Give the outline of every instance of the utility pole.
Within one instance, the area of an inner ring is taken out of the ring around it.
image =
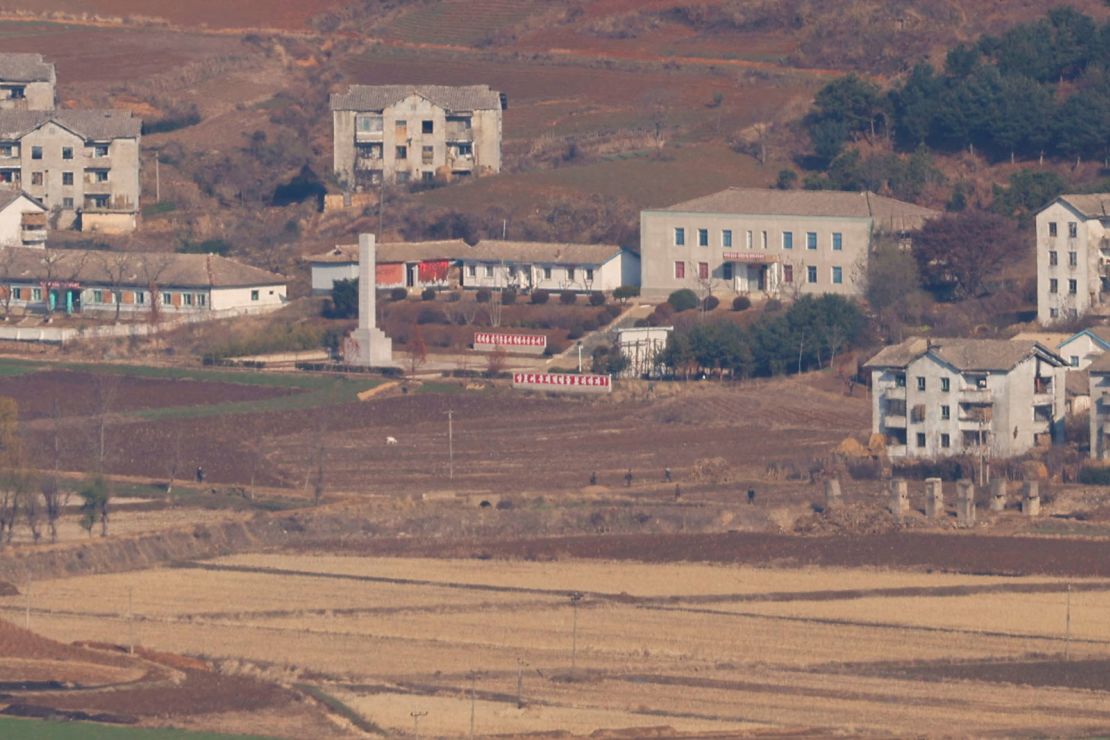
[[[524,705],[522,696],[523,682],[523,671],[526,663],[523,659],[518,657],[517,660],[518,665],[517,688],[517,705],[518,709],[523,708]]]
[[[426,711],[422,712],[417,712],[413,711],[415,712],[410,712],[410,716],[413,718],[414,726],[414,737],[418,739],[419,737],[419,722],[420,718],[427,716],[428,713]]]
[[[470,675],[470,730],[469,734],[472,739],[475,735],[475,682],[476,672],[471,670]]]
[[[132,655],[134,654],[134,634],[133,611],[133,587],[129,586],[128,589],[128,610],[127,614],[128,622],[128,653]]]
[[[453,480],[453,410],[447,410],[448,420],[449,453],[449,479]]]
[[[156,186],[156,202],[161,202],[160,193],[160,154],[157,150],[155,153],[155,164]]]
[[[571,678],[573,678],[576,670],[576,643],[577,621],[577,614],[578,602],[583,598],[583,594],[579,592],[571,592],[570,597],[573,612],[572,623],[572,653]]]
[[[577,345],[577,351],[578,355],[577,368],[578,373],[581,374],[582,372],[582,342],[578,340]]]
[[[28,569],[26,585],[25,616],[25,629],[30,630],[31,591],[32,579],[30,570]]]
[[[1070,660],[1070,636],[1071,614],[1071,584],[1069,583],[1066,588],[1066,623],[1065,646],[1065,661]]]

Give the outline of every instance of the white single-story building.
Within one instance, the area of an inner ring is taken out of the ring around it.
[[[263,312],[280,308],[287,301],[286,282],[283,276],[216,255],[164,253],[135,253],[106,251],[34,249],[23,247],[0,247],[0,305],[15,312],[40,312],[91,313],[131,315],[155,311],[166,314],[207,312],[229,314]]]
[[[609,292],[623,285],[639,285],[640,261],[638,255],[617,245],[602,245],[485,240],[473,247],[462,260],[462,287],[503,289],[590,292]]]
[[[47,210],[43,205],[20,190],[0,189],[0,246],[44,247],[47,235]]]
[[[376,247],[376,283],[378,288],[404,287],[408,288],[447,287],[460,285],[457,263],[471,249],[462,239],[416,242],[382,243]],[[332,251],[309,257],[312,292],[316,294],[329,294],[337,280],[358,279],[358,244],[337,245]]]

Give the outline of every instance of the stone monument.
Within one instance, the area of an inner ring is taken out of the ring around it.
[[[1004,478],[996,477],[990,481],[990,490],[991,494],[990,501],[990,510],[993,512],[1000,512],[1004,511],[1007,497],[1007,482]]]
[[[1035,480],[1030,480],[1025,483],[1023,494],[1022,507],[1023,514],[1031,517],[1040,515],[1041,507],[1041,500],[1039,490],[1039,483]]]
[[[392,341],[376,325],[376,243],[374,234],[359,234],[359,327],[351,332],[344,344],[344,359],[347,364],[374,367],[392,366]]]
[[[945,516],[945,510],[943,494],[943,484],[941,478],[929,478],[925,480],[926,504],[926,517],[929,519],[936,519]]]
[[[975,487],[973,482],[969,480],[958,480],[956,486],[957,491],[956,506],[958,525],[962,527],[973,527],[976,523]]]
[[[892,479],[890,482],[890,503],[889,510],[895,516],[901,518],[906,512],[908,508],[908,485],[906,480],[902,479]]]

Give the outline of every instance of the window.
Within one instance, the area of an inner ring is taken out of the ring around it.
[[[9,95],[10,99],[16,100],[20,100],[25,98],[25,87],[21,86],[13,86],[10,90]]]
[[[109,170],[98,169],[96,170],[90,170],[89,175],[91,179],[91,182],[98,183],[108,182],[109,178]]]
[[[942,405],[940,408],[940,418],[943,420],[950,420],[950,406],[946,405]]]
[[[947,433],[942,433],[940,436],[940,443],[941,447],[946,449],[950,447],[950,435]]]
[[[572,267],[566,268],[567,280],[570,282],[574,282],[576,278],[576,268]]]
[[[926,391],[926,378],[923,376],[917,376],[916,381],[917,391]]]
[[[74,183],[74,177],[73,172],[62,172],[62,182],[63,186],[72,186]]]
[[[93,290],[93,302],[98,304],[104,302],[104,296],[102,290]]]
[[[407,136],[407,121],[402,119],[395,120],[395,135],[400,136]]]
[[[817,232],[807,232],[806,237],[806,248],[809,250],[817,250]]]
[[[43,172],[31,172],[31,185],[36,186],[42,186],[44,182],[44,177]]]
[[[32,301],[42,301],[42,288],[32,288]]]
[[[552,271],[551,267],[543,267],[543,276],[545,280],[550,280],[552,276]]]
[[[1078,265],[1078,256],[1076,251],[1069,251],[1069,266],[1074,267]]]
[[[467,275],[471,277],[476,277],[477,271],[476,265],[467,265]],[[545,269],[545,273],[548,272]],[[545,274],[545,278],[547,275]]]
[[[1077,229],[1077,222],[1068,222],[1068,238],[1076,238],[1078,230]]]
[[[1058,279],[1053,278],[1049,280],[1049,293],[1054,294],[1058,293]]]
[[[840,232],[832,232],[832,249],[835,251],[842,251],[843,246],[842,233]]]
[[[681,227],[676,227],[674,230],[674,244],[677,246],[684,246],[685,242],[685,229]]]
[[[13,144],[5,143],[0,145],[0,157],[5,157],[10,158],[16,156],[15,147]]]
[[[1052,249],[1049,253],[1049,266],[1056,266],[1058,263],[1058,252]]]
[[[162,303],[164,305],[172,305],[172,297],[171,293],[167,292],[163,292],[161,295]],[[258,291],[252,291],[252,300],[255,300],[254,295]]]
[[[137,291],[135,295],[136,297],[135,299],[137,304],[146,304],[146,293],[143,291]]]
[[[768,231],[762,231],[761,236],[761,246],[764,250],[768,249],[768,243],[769,245],[768,236]]]
[[[485,265],[485,277],[493,277],[494,273],[494,269],[492,265]]]
[[[782,237],[782,245],[783,249],[793,249],[793,232],[783,232]]]
[[[916,446],[919,448],[924,448],[926,445],[926,435],[923,433],[916,433]]]
[[[250,291],[251,301],[259,301],[260,297],[260,291],[256,289]]]
[[[434,146],[422,146],[422,164],[432,164],[434,160]]]
[[[898,388],[904,388],[906,385],[906,379],[904,374],[896,374],[895,377],[895,386]]]
[[[399,160],[403,160],[407,159],[407,146],[395,146],[395,158]]]
[[[818,280],[817,267],[815,266],[808,266],[807,269],[807,282],[811,284],[816,284]]]
[[[940,390],[945,393],[950,392],[950,385],[951,387],[950,378],[944,377],[940,379]]]
[[[709,244],[708,229],[702,228],[697,229],[697,240],[698,246],[703,247],[707,247]]]
[[[14,287],[16,288],[12,288],[12,298],[15,300],[22,300],[22,289],[18,287]]]
[[[1069,294],[1073,295],[1077,294],[1077,280],[1073,279],[1068,279],[1068,290]]]
[[[62,202],[62,208],[68,210],[72,210],[74,207],[74,199],[71,197],[63,197]]]
[[[586,268],[586,278],[584,278],[588,281],[593,281],[594,277],[594,270],[591,268]]]
[[[1076,367],[1078,367],[1079,363],[1079,358],[1077,355],[1073,355],[1071,356],[1070,357],[1070,362],[1071,366]]]
[[[93,146],[93,158],[103,158],[109,156],[109,145],[105,144],[98,144]]]
[[[31,157],[34,160],[39,160],[43,159],[43,150],[42,146],[34,145],[36,146],[32,146]]]
[[[422,123],[422,134],[434,134],[434,121],[430,120],[423,120]]]
[[[838,266],[834,266],[832,269],[832,280],[833,284],[843,284],[842,268]]]
[[[398,183],[408,183],[410,180],[410,173],[406,171],[396,172],[396,179]]]
[[[732,247],[732,230],[726,229],[722,231],[722,247],[728,248]],[[749,233],[749,239],[750,237],[750,231]]]
[[[685,263],[682,261],[675,261],[674,266],[674,275],[675,279],[685,279]]]
[[[783,282],[786,284],[793,284],[793,265],[783,265]]]
[[[754,243],[753,239],[754,239],[753,231],[747,229],[745,237],[745,245],[746,249],[752,249]]]
[[[1054,318],[1052,319],[1058,318],[1059,314],[1059,310],[1056,308],[1050,308],[1050,318]]]
[[[732,281],[734,276],[733,263],[729,262],[725,262],[722,266],[722,275],[723,279],[728,281]]]
[[[184,293],[183,296],[183,301],[184,305],[189,306],[193,305],[193,293]]]
[[[206,301],[207,297],[205,294],[201,293],[196,295],[197,301],[197,305],[203,307],[206,305]]]
[[[1057,222],[1048,222],[1048,235],[1051,237],[1057,237]]]
[[[61,151],[63,161],[64,160],[72,160],[74,157],[74,151],[72,147],[63,147]]]
[[[381,133],[383,129],[383,118],[379,115],[359,115],[356,119],[357,131],[364,133]]]
[[[698,262],[698,278],[701,280],[709,280],[709,264],[706,262]]]

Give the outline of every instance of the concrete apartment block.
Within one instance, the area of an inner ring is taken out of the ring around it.
[[[1103,294],[1110,289],[1110,193],[1060,195],[1036,215],[1037,304],[1039,321],[1043,325],[1069,321],[1090,312],[1110,314]]]

